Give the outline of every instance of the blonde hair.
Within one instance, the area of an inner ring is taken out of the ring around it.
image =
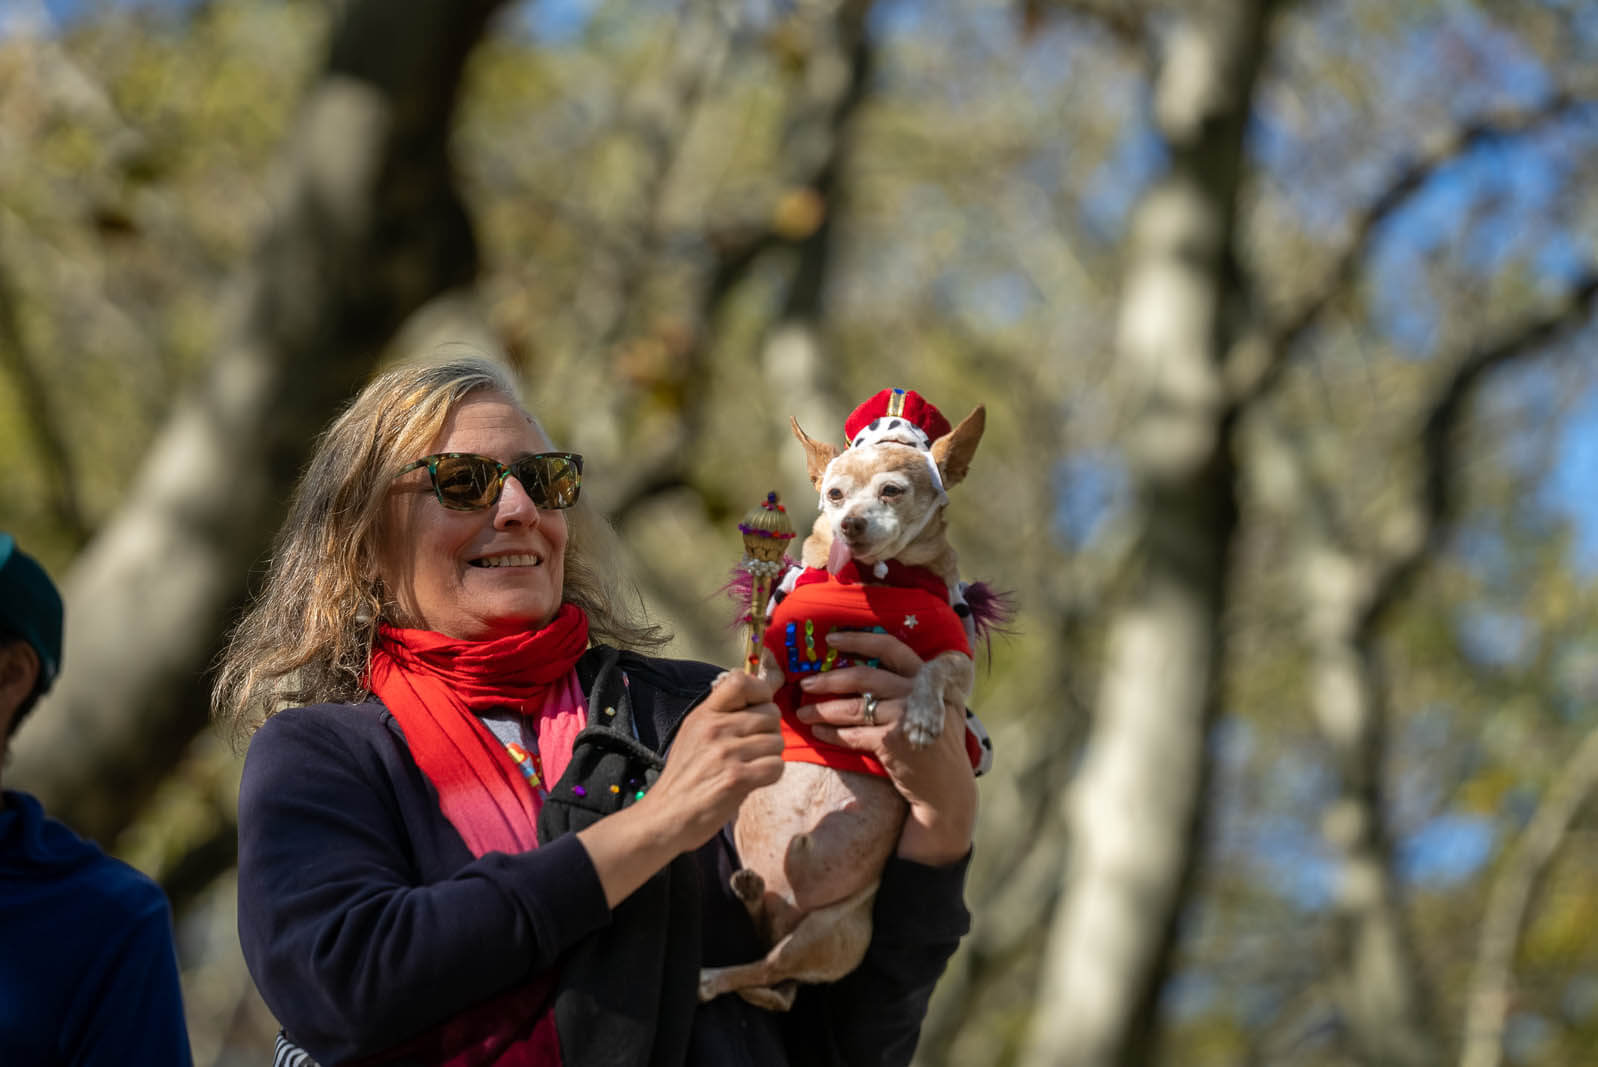
[[[514,378],[505,366],[477,355],[459,355],[440,360],[402,365],[374,378],[320,436],[276,539],[262,591],[233,630],[220,660],[212,697],[213,715],[240,741],[282,707],[319,702],[354,702],[364,699],[371,652],[380,621],[396,621],[396,607],[377,578],[378,529],[393,474],[437,439],[454,408],[469,394],[483,390],[501,393],[523,407]],[[638,649],[656,649],[670,637],[644,617],[641,606],[620,596],[614,537],[608,523],[581,500],[566,512],[569,528],[564,567],[563,599],[587,611],[592,640]]]

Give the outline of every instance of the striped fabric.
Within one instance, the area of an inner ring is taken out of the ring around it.
[[[315,1060],[305,1051],[287,1039],[285,1032],[280,1030],[276,1038],[272,1067],[319,1067]]]

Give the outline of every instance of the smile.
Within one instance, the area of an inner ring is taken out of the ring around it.
[[[488,557],[469,561],[472,566],[484,568],[535,566],[542,564],[542,558],[534,554],[518,554],[493,557]]]

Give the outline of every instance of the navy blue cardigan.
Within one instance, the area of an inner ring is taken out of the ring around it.
[[[266,1003],[293,1039],[327,1067],[399,1044],[464,1009],[567,962],[615,931],[596,871],[576,836],[559,836],[528,853],[473,855],[439,808],[436,792],[412,759],[398,724],[380,703],[326,704],[286,710],[270,718],[251,741],[239,798],[239,930],[246,961]],[[936,869],[896,858],[890,859],[876,903],[874,937],[866,959],[854,973],[828,986],[804,987],[792,1013],[772,1015],[730,995],[690,1009],[687,1063],[715,1066],[909,1063],[934,984],[970,924],[962,893],[966,863]],[[698,958],[675,961],[680,971],[747,961],[764,951],[746,913],[726,885],[736,861],[725,835],[718,835],[687,863],[691,893],[699,899]],[[647,746],[664,752],[681,717],[704,696],[717,667],[621,653],[638,736]],[[613,650],[590,649],[578,669],[588,688],[599,656],[617,657]],[[630,975],[616,973],[616,988],[626,989]]]

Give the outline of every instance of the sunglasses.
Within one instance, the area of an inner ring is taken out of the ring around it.
[[[474,511],[491,507],[499,500],[506,477],[514,476],[537,508],[547,510],[569,509],[577,500],[580,492],[583,457],[574,453],[550,452],[522,455],[508,464],[477,454],[451,452],[428,456],[408,465],[396,473],[395,478],[422,467],[427,469],[436,498],[442,506],[451,510]]]

